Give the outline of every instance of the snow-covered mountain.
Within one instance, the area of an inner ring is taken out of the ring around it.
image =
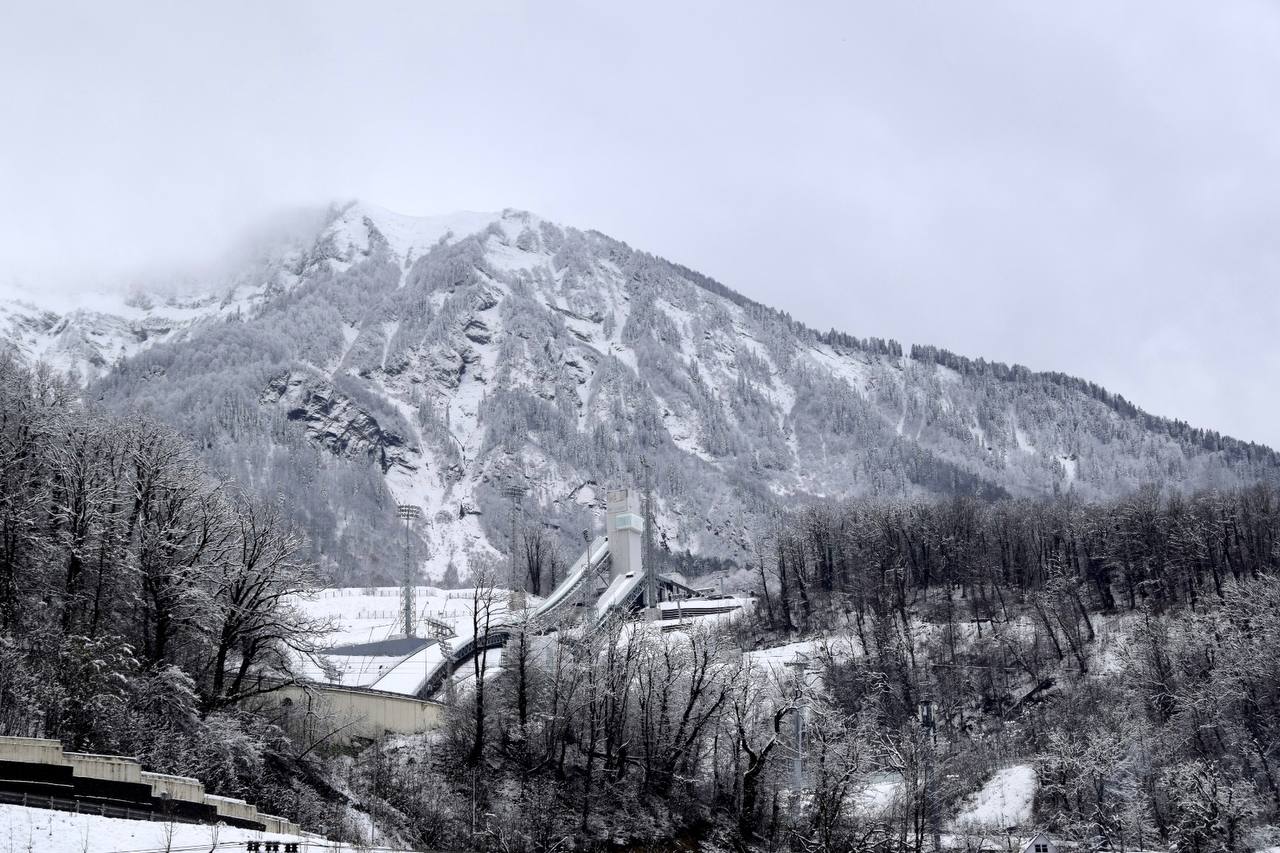
[[[137,354],[151,344],[181,336],[186,329],[199,320],[217,315],[208,299],[188,303],[173,301],[160,304],[142,297],[107,296],[93,299],[91,304],[72,305],[59,309],[24,294],[13,294],[12,298],[0,301],[0,333],[26,360],[46,362],[61,371],[91,380],[105,373],[117,361]]]
[[[1274,452],[1146,414],[1089,382],[887,341],[816,332],[697,273],[595,232],[566,228],[518,210],[415,219],[357,202],[329,212],[313,234],[276,245],[198,298],[165,299],[148,295],[64,311],[43,307],[37,293],[0,303],[0,330],[28,359],[43,359],[92,381],[89,396],[113,407],[139,407],[188,431],[219,468],[258,487],[290,495],[323,554],[347,577],[390,573],[395,502],[424,507],[431,575],[506,551],[513,508],[557,532],[566,550],[575,547],[607,485],[651,479],[659,507],[658,539],[673,553],[739,557],[775,510],[816,497],[937,494],[1110,496],[1150,481],[1182,491],[1276,478],[1280,465]]]

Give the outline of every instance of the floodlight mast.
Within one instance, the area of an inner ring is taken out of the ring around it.
[[[653,497],[652,492],[651,465],[647,457],[641,456],[641,463],[644,469],[642,563],[644,574],[644,605],[651,611],[658,606],[657,571],[653,538]]]
[[[527,578],[517,569],[517,521],[520,504],[529,489],[523,484],[513,481],[503,488],[502,493],[511,501],[510,512],[510,521],[511,525],[509,547],[509,568],[511,577],[512,589],[527,591],[528,587]]]
[[[401,592],[401,619],[403,623],[405,637],[411,638],[416,636],[416,572],[412,557],[410,529],[411,523],[422,516],[422,511],[419,506],[408,504],[399,504],[397,508],[398,517],[404,522],[405,568]]]

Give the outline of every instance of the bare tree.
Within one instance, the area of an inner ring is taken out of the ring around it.
[[[541,522],[534,521],[525,525],[523,529],[521,539],[528,590],[535,595],[541,595],[544,575],[548,574],[555,559],[555,543],[544,528]],[[549,581],[554,583],[554,577]]]
[[[730,712],[732,716],[738,750],[746,758],[741,770],[740,795],[737,812],[739,833],[744,841],[754,838],[758,818],[759,798],[765,772],[768,768],[770,756],[783,740],[783,724],[787,717],[795,712],[802,697],[796,686],[776,677],[771,678],[757,667],[748,666],[741,671],[734,687]]]
[[[297,597],[313,590],[318,582],[315,567],[305,557],[305,540],[284,518],[278,502],[266,502],[239,495],[226,505],[227,521],[231,527],[230,546],[205,574],[209,601],[208,617],[203,626],[214,652],[207,666],[209,686],[205,700],[206,709],[224,707],[278,686],[282,680],[290,681],[294,660],[315,656],[319,641],[331,627],[326,621],[309,617],[293,603]],[[263,667],[273,676],[265,681],[252,682],[249,674]]]
[[[468,765],[477,767],[483,758],[486,744],[486,677],[488,661],[486,652],[494,638],[492,631],[500,606],[500,597],[496,585],[494,566],[485,561],[476,561],[473,573],[473,588],[470,606],[471,635],[476,652],[472,658],[472,714],[473,738],[467,757]]]

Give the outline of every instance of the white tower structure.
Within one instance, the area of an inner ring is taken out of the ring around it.
[[[608,545],[612,563],[610,574],[611,580],[629,572],[639,573],[642,569],[643,519],[640,508],[640,494],[634,489],[609,490],[607,497],[607,529]]]

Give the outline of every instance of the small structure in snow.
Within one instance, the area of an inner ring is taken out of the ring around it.
[[[1061,853],[1059,846],[1051,838],[1046,832],[1041,831],[1032,836],[1022,847],[1020,853]]]

